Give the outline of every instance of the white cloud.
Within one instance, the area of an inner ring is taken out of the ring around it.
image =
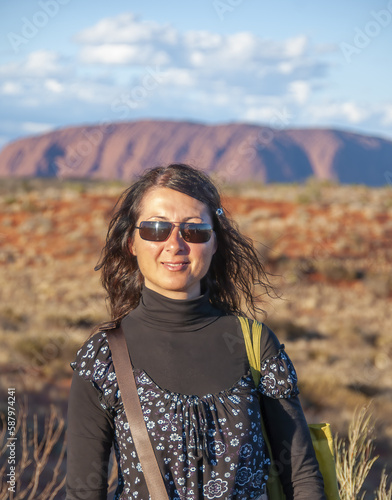
[[[295,80],[297,81],[290,82],[288,86],[289,90],[292,94],[295,101],[299,104],[305,104],[308,99],[310,92],[310,86],[308,82],[301,80]]]
[[[363,122],[369,115],[368,111],[360,108],[359,106],[352,102],[346,102],[342,104],[342,109],[343,115],[347,118],[349,122],[355,124]]]
[[[14,78],[18,79],[23,78],[41,78],[53,75],[64,74],[65,69],[59,55],[53,51],[40,50],[29,53],[24,60],[10,63],[0,66],[0,77],[3,76],[7,78]]]
[[[68,94],[68,99],[72,102],[78,102],[83,106],[84,103],[90,103],[105,107],[109,107],[111,102],[115,98],[116,93],[120,92],[121,88],[116,86],[114,89],[112,85],[88,79],[71,82],[67,90]]]
[[[347,120],[348,123],[353,124],[360,124],[370,117],[377,110],[368,108],[361,107],[353,102],[348,101],[346,102],[335,102],[318,105],[311,105],[308,110],[309,115],[315,120],[319,120],[321,121],[342,119]]]
[[[156,64],[161,65],[169,63],[169,56],[163,50],[154,50],[154,47],[146,46],[138,47],[137,45],[115,44],[105,44],[103,45],[90,45],[82,48],[80,54],[80,58],[82,62],[90,64],[124,65],[132,64],[141,65],[147,61],[151,64]]]
[[[25,66],[26,71],[27,73],[41,76],[57,72],[60,68],[59,61],[59,57],[56,52],[51,51],[39,50],[41,51],[36,51],[29,54]]]
[[[232,53],[235,59],[239,56],[246,58],[254,58],[258,49],[262,49],[263,44],[260,39],[256,38],[253,34],[245,32],[240,32],[226,37],[223,39],[220,48],[220,53],[228,55],[228,54]]]
[[[219,48],[222,42],[222,35],[217,34],[204,31],[190,31],[185,33],[183,37],[186,45],[195,49],[200,49],[204,50],[213,49]]]
[[[282,62],[277,64],[277,71],[283,74],[287,74],[288,75],[292,73],[295,67],[295,65],[290,61],[284,61]]]
[[[281,128],[289,127],[292,123],[293,116],[288,110],[288,108],[277,102],[275,106],[267,105],[252,106],[247,108],[241,117],[242,120],[257,123],[261,123],[270,126],[270,127]]]
[[[25,132],[31,134],[38,134],[45,133],[50,131],[54,128],[53,124],[44,123],[32,122],[23,122],[21,125],[21,129]]]
[[[391,104],[387,104],[384,108],[383,111],[381,121],[382,124],[388,126],[392,125],[392,106]]]
[[[44,84],[45,84],[45,88],[54,93],[62,93],[64,90],[64,85],[57,80],[55,79],[47,79]]]
[[[240,32],[228,35],[222,35],[202,30],[182,33],[170,26],[143,22],[130,12],[114,17],[101,20],[96,25],[82,31],[74,38],[81,46],[81,58],[84,63],[119,64],[161,64],[179,68],[194,67],[213,72],[224,70],[233,72],[238,71],[239,66],[249,65],[249,70],[255,69],[256,65],[262,62],[273,65],[304,57],[309,45],[307,37],[302,35],[282,41],[275,41],[262,39],[249,32]]]
[[[16,95],[21,94],[23,90],[23,86],[19,82],[9,81],[4,81],[0,88],[0,93],[7,95]]]
[[[178,107],[181,102],[181,109],[194,111],[195,102],[199,101],[197,114],[211,114],[215,108],[219,111],[226,105],[229,114],[246,114],[248,110],[250,116],[257,114],[266,104],[271,105],[271,98],[277,96],[286,102],[305,103],[309,96],[311,85],[308,81],[320,77],[320,63],[317,58],[312,56],[314,50],[305,34],[282,41],[263,39],[249,32],[241,32],[223,35],[203,30],[181,32],[169,25],[143,22],[132,14],[126,13],[112,18],[104,19],[78,34],[75,39],[80,45],[79,60],[93,72],[110,68],[115,82],[117,74],[132,69],[133,73],[141,72],[149,65],[157,65],[165,74],[165,81],[159,85],[160,101],[158,105],[161,109]],[[117,95],[132,91],[135,82],[129,78],[128,83],[119,77],[113,88]],[[81,100],[102,102],[95,92],[79,89],[78,96]],[[250,107],[245,104],[247,97],[263,97],[262,104]],[[145,99],[142,104],[147,110],[149,101]],[[148,95],[152,104],[152,94]]]
[[[294,126],[300,123],[314,124],[343,123],[356,125],[378,121],[388,126],[392,124],[392,108],[359,104],[352,99],[340,102],[319,102],[317,92],[326,88],[323,84],[333,63],[327,56],[337,49],[332,46],[316,46],[303,34],[284,40],[268,40],[246,31],[224,35],[204,30],[182,32],[166,24],[155,22],[144,22],[131,13],[104,19],[75,36],[77,51],[76,58],[66,58],[53,51],[34,51],[19,61],[0,66],[0,108],[6,105],[10,117],[14,107],[23,118],[23,132],[38,133],[51,125],[35,118],[45,110],[45,121],[53,121],[58,127],[64,120],[64,125],[87,119],[96,120],[134,119],[143,116],[151,117],[186,118],[209,121],[240,120],[282,126]],[[147,72],[150,67],[160,76],[156,79]]]
[[[285,43],[286,55],[293,58],[302,56],[305,54],[308,44],[308,40],[305,35],[301,35],[287,40]]]
[[[11,99],[16,99],[14,103],[16,108],[26,106],[30,107],[41,106],[43,101],[47,103],[53,103],[53,99],[57,100],[57,96],[67,90],[66,85],[56,78],[42,78],[26,79],[22,78],[18,81],[14,81],[4,80],[4,82],[0,84],[0,96],[2,95]]]
[[[198,80],[194,72],[187,69],[171,68],[167,70],[165,70],[164,76],[164,82],[166,86],[171,85],[173,86],[186,87],[196,86]]]
[[[197,33],[193,32],[184,36],[185,43],[184,45],[187,50],[187,60],[194,66],[213,71],[224,70],[233,73],[247,67],[248,72],[263,74],[269,71],[290,73],[299,66],[307,43],[306,37],[300,37],[281,42],[262,39],[248,32],[242,32],[220,37],[209,36],[204,32]],[[198,36],[204,39],[212,41],[209,43],[200,43]]]
[[[87,44],[127,43],[139,43],[154,40],[162,43],[173,44],[177,43],[177,31],[168,25],[161,25],[155,22],[142,22],[133,13],[124,13],[112,18],[103,19],[94,26],[81,31],[75,38],[78,43]]]

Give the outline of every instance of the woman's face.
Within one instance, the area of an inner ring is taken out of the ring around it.
[[[162,242],[148,241],[144,240],[140,237],[139,230],[135,229],[133,237],[130,243],[130,252],[137,257],[139,269],[144,277],[145,286],[167,297],[177,299],[191,299],[201,294],[200,281],[208,272],[212,257],[217,248],[215,232],[206,243],[187,243],[180,235],[179,226],[173,228],[172,232],[167,240]],[[157,221],[207,223],[212,226],[212,221],[207,206],[198,200],[180,192],[164,187],[158,187],[147,191],[142,201],[140,213],[137,222],[137,226],[143,221]]]

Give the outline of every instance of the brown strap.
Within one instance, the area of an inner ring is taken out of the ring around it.
[[[128,422],[130,426],[132,436],[150,496],[150,500],[161,500],[168,499],[168,495],[163,480],[146,427],[141,407],[125,337],[121,326],[108,332],[107,336],[118,383]]]

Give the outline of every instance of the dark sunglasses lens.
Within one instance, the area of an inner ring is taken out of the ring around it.
[[[212,232],[212,227],[208,224],[184,223],[180,225],[181,234],[183,238],[186,242],[193,243],[204,243],[210,240]]]
[[[164,221],[142,221],[139,226],[139,233],[141,238],[148,241],[154,241],[161,242],[166,240],[170,235],[172,228],[172,223]],[[210,240],[212,232],[212,228],[209,224],[187,223],[180,223],[180,230],[182,238],[187,242],[192,243],[204,243]]]
[[[158,221],[145,221],[140,223],[139,230],[140,237],[145,240],[150,241],[165,241],[168,237],[171,231],[172,226],[170,222]]]

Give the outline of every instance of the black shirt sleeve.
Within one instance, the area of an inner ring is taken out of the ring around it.
[[[260,401],[266,429],[269,439],[274,460],[287,500],[325,500],[323,481],[314,452],[309,431],[298,396],[291,397],[286,399],[274,399],[262,396]]]
[[[275,465],[281,481],[287,500],[325,500],[323,481],[313,447],[309,430],[298,396],[294,394],[289,397],[276,399],[262,395],[260,399],[263,417]],[[261,360],[275,356],[283,348],[276,336],[267,326],[263,325],[260,349]]]
[[[68,406],[67,455],[67,467],[66,500],[107,500],[107,483],[110,452],[113,440],[113,422],[108,411],[104,410],[100,405],[97,392],[90,381],[84,379],[74,372],[72,382]]]

